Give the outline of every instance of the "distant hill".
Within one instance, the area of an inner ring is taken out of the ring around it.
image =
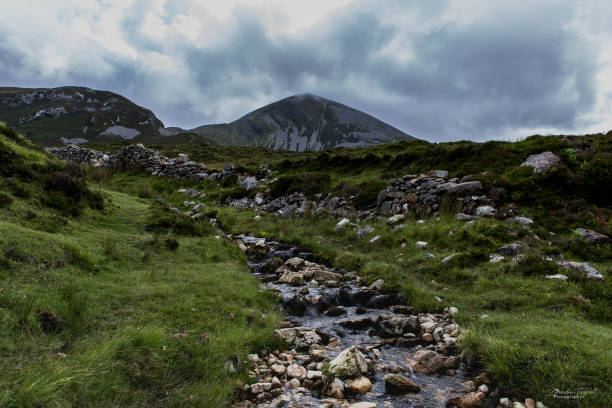
[[[66,143],[109,143],[127,140],[138,142],[161,143],[211,143],[200,135],[176,129],[172,138],[168,137],[169,132],[165,131],[163,123],[149,110],[139,106],[123,96],[111,92],[94,90],[83,87],[61,87],[57,88],[0,88],[0,119],[11,125],[31,140],[46,145],[56,145]]]
[[[405,139],[415,138],[367,114],[334,101],[310,94],[303,94],[289,97],[258,109],[229,124],[204,125],[190,130],[223,145],[257,146],[295,151],[320,150],[336,147],[352,147],[373,145]]]
[[[415,138],[367,114],[336,102],[310,94],[294,95],[251,112],[231,123],[205,125],[189,130],[173,127],[165,128],[163,123],[150,111],[115,93],[80,87],[61,87],[57,88],[0,88],[0,120],[5,121],[31,140],[47,146],[69,143],[114,143],[128,141],[156,144],[211,144],[265,147],[295,151],[320,150],[337,147],[351,147],[366,146]]]

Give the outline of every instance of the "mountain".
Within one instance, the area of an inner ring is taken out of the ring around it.
[[[137,142],[160,143],[211,143],[199,135],[182,131],[175,131],[172,138],[167,137],[168,133],[165,129],[163,123],[149,110],[137,105],[123,96],[111,92],[71,86],[55,88],[0,88],[0,120],[7,122],[30,139],[44,145],[56,145],[66,143],[107,143],[128,140]]]
[[[231,123],[206,125],[187,130],[176,127],[165,128],[163,123],[150,111],[115,93],[71,86],[55,88],[0,88],[0,119],[12,126],[31,140],[44,145],[59,145],[67,143],[108,143],[128,141],[156,144],[208,144],[256,146],[295,151],[320,150],[336,147],[350,147],[374,145],[413,137],[367,114],[344,105],[315,95],[307,94],[291,96],[251,112]]]
[[[190,131],[197,133],[220,144],[229,145],[257,146],[296,151],[319,150],[342,146],[349,147],[373,145],[405,139],[415,138],[367,114],[334,101],[310,94],[302,94],[286,98],[251,112],[237,120],[228,124],[203,125]]]

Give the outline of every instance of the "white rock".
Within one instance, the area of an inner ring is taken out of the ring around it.
[[[483,217],[492,217],[494,216],[496,211],[494,207],[490,206],[480,206],[476,208],[476,216]]]
[[[549,172],[553,167],[560,163],[561,159],[549,151],[538,154],[530,155],[520,166],[527,166],[533,168],[533,173],[538,174],[545,174]]]
[[[374,244],[375,243],[381,238],[379,237],[381,236],[377,235],[376,236],[372,238],[369,242],[370,244]]]
[[[368,372],[368,366],[365,357],[354,345],[342,351],[336,358],[334,358],[330,363],[329,368],[329,372],[334,375],[341,378],[352,377],[356,377]]]
[[[603,280],[604,276],[587,262],[578,262],[566,261],[562,261],[557,263],[562,268],[579,272],[584,273],[588,279],[599,280]]]
[[[552,275],[546,275],[545,278],[546,279],[561,280],[566,282],[568,281],[568,277],[566,275],[560,274],[556,274]]]
[[[368,289],[373,290],[381,290],[385,282],[383,279],[376,279],[368,288]]]
[[[429,245],[429,243],[422,241],[416,241],[415,246],[418,248],[423,249],[428,247]]]
[[[448,310],[448,312],[451,316],[457,314],[459,312],[458,308],[454,307],[449,307]]]
[[[392,225],[404,220],[405,219],[405,215],[401,214],[397,214],[387,219],[388,224]]]
[[[489,263],[497,263],[502,261],[506,258],[504,256],[497,254],[491,254],[489,257]]]
[[[347,218],[343,218],[337,223],[335,227],[335,231],[338,231],[344,229],[350,222],[351,221]]]

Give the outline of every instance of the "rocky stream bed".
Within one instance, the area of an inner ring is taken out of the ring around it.
[[[498,392],[485,373],[470,370],[461,361],[457,344],[461,329],[453,320],[454,307],[441,314],[416,313],[397,292],[385,291],[380,280],[367,287],[354,272],[333,269],[312,261],[312,254],[296,247],[256,237],[238,236],[237,240],[241,249],[247,254],[251,270],[265,288],[276,292],[281,299],[287,322],[275,333],[290,345],[291,349],[249,355],[251,383],[244,386],[241,401],[234,404],[232,408],[261,407],[343,407],[358,408],[389,407],[433,407],[512,406],[511,401],[499,398]]]

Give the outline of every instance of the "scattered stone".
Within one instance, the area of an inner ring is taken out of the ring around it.
[[[345,228],[350,222],[351,221],[347,218],[343,218],[337,223],[335,227],[335,231],[339,231]]]
[[[383,279],[377,279],[367,288],[370,290],[376,290],[380,291],[382,289],[385,282]]]
[[[328,394],[333,397],[335,398],[342,399],[344,398],[344,383],[338,378],[334,378],[329,388]]]
[[[403,214],[397,214],[387,219],[388,224],[393,225],[404,220],[405,219],[405,215]]]
[[[517,243],[515,243],[511,244],[505,245],[499,248],[498,250],[501,255],[508,256],[514,256],[518,255],[521,249],[521,245]]]
[[[374,230],[374,228],[370,226],[365,226],[357,231],[356,234],[358,236],[362,236],[367,235],[373,232]]]
[[[422,255],[424,259],[426,259],[430,260],[435,259],[435,255],[431,253],[425,253]]]
[[[459,221],[470,221],[474,219],[474,216],[462,213],[458,213],[456,217],[456,220]]]
[[[560,280],[566,282],[568,281],[568,277],[566,275],[560,274],[556,274],[552,275],[547,275],[546,274],[545,279]]]
[[[449,307],[448,310],[449,315],[453,316],[454,315],[458,313],[459,312],[458,308],[454,307]]]
[[[374,244],[375,243],[381,238],[379,237],[381,236],[377,235],[376,236],[372,238],[369,242],[370,244]]]
[[[545,174],[549,173],[552,168],[560,163],[561,159],[549,151],[538,154],[530,155],[520,166],[533,167],[533,174]]]
[[[429,245],[429,243],[422,241],[416,241],[415,246],[420,249],[423,249],[428,247]]]
[[[535,222],[530,218],[522,216],[518,216],[516,217],[508,218],[507,221],[510,222],[516,222],[524,226],[529,226],[533,224]]]
[[[420,391],[421,387],[402,375],[396,374],[388,374],[384,376],[385,386],[388,392],[392,394],[397,394],[414,393]]]
[[[443,258],[440,262],[445,263],[449,263],[453,258],[457,256],[457,254],[452,254]]]
[[[489,257],[489,263],[498,263],[504,260],[505,258],[504,256],[497,254],[491,254]]]
[[[295,378],[301,381],[305,379],[307,375],[307,370],[303,367],[299,365],[295,364],[290,364],[286,369],[286,373],[289,378]]]

